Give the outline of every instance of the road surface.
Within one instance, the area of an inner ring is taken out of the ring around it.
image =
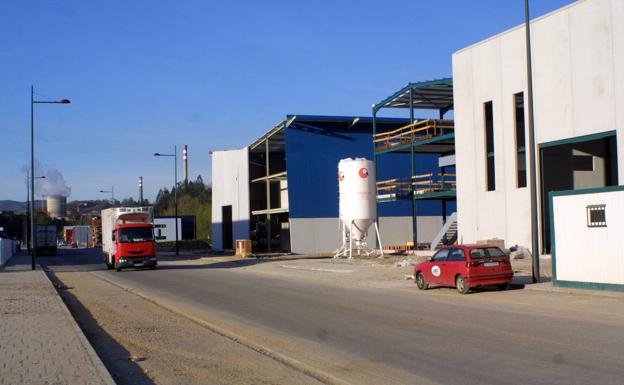
[[[40,263],[55,272],[77,271],[129,289],[161,304],[257,346],[262,346],[316,373],[326,374],[326,380],[355,384],[396,384],[419,383],[454,384],[621,384],[624,377],[624,301],[617,297],[584,296],[523,290],[485,291],[463,296],[450,289],[419,291],[409,281],[370,286],[354,272],[337,263],[334,269],[304,268],[287,268],[290,262],[240,263],[208,258],[162,262],[157,270],[125,270],[120,273],[106,270],[96,249],[66,250],[58,257],[40,258]]]

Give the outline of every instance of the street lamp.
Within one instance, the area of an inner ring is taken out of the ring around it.
[[[31,171],[30,190],[32,202],[32,209],[30,213],[30,220],[32,240],[31,266],[32,270],[35,270],[36,248],[35,224],[34,213],[34,178],[35,180],[34,171],[34,104],[69,104],[71,100],[65,99],[61,99],[57,101],[52,101],[34,100],[34,86],[31,85]]]
[[[26,176],[27,198],[27,218],[31,217],[30,216],[30,209],[31,211],[30,202],[30,196],[29,181],[32,177],[29,175]],[[32,255],[31,254],[30,234],[27,228],[26,229],[26,243],[28,255]],[[35,179],[44,179],[47,177],[45,176],[36,176]]]
[[[525,35],[527,74],[527,95],[528,129],[529,145],[528,143],[529,155],[530,183],[531,230],[532,258],[532,279],[533,283],[540,283],[540,260],[538,216],[537,212],[540,201],[537,190],[537,174],[535,144],[535,135],[534,112],[532,66],[531,39],[529,4],[529,0],[525,0]]]
[[[154,153],[154,156],[159,157],[174,157],[174,196],[175,218],[175,232],[176,252],[176,256],[180,255],[179,254],[179,248],[178,225],[178,215],[177,194],[177,145],[174,145],[174,154],[168,154]]]
[[[114,192],[114,186],[111,186],[111,190],[101,190],[98,192],[103,193],[110,193],[111,195],[111,203],[114,207],[115,203]]]

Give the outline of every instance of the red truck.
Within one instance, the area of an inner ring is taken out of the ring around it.
[[[122,268],[135,267],[148,267],[153,270],[157,267],[156,248],[153,225],[153,207],[119,207],[102,210],[102,249],[106,266],[110,269],[115,269],[120,272]]]

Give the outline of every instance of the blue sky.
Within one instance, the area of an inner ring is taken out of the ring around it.
[[[325,1],[119,1],[20,0],[0,2],[0,155],[0,199],[25,200],[24,166],[30,160],[30,84],[34,84],[37,99],[70,98],[71,105],[35,105],[36,156],[46,167],[58,168],[73,191],[70,199],[107,198],[98,191],[115,186],[116,198],[138,196],[137,177],[144,175],[146,197],[153,200],[159,188],[173,185],[173,164],[170,158],[153,158],[153,152],[173,152],[173,145],[189,145],[191,177],[201,175],[210,182],[210,150],[243,147],[272,127],[287,114],[370,115],[370,106],[410,82],[451,76],[451,53],[523,22],[523,0],[473,0]],[[573,2],[569,0],[531,0],[533,18]]]

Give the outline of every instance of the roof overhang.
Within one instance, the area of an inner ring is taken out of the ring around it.
[[[392,95],[373,105],[373,111],[376,112],[383,108],[410,108],[426,110],[438,110],[443,113],[447,112],[453,109],[453,83],[452,78],[444,78],[434,80],[415,83],[410,83]]]

